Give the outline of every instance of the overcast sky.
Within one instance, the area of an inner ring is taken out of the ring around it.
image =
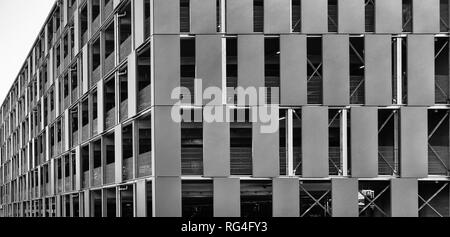
[[[0,0],[0,76],[0,105],[2,104],[22,66],[48,15],[55,0]]]

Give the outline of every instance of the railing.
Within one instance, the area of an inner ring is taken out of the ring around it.
[[[149,176],[152,174],[151,165],[151,151],[141,154],[139,154],[137,158],[137,177],[142,177]]]
[[[122,176],[124,180],[128,180],[133,179],[133,158],[131,157],[124,159],[123,162]]]
[[[78,131],[76,131],[72,133],[72,147],[78,144]]]
[[[98,66],[92,73],[91,87],[93,87],[100,79],[101,66]]]
[[[96,135],[98,132],[98,119],[94,119],[92,122],[92,135]]]
[[[109,163],[111,164],[107,164],[105,168],[105,180],[104,184],[110,184],[115,182],[115,163]]]
[[[92,185],[93,187],[100,186],[102,181],[102,172],[101,167],[100,167],[93,169],[92,175],[93,173],[92,180]]]
[[[148,86],[138,92],[137,98],[138,102],[138,110],[139,112],[142,111],[151,106],[151,87],[149,84]]]
[[[99,14],[96,19],[92,22],[91,26],[92,32],[91,30],[92,35],[94,35],[100,27],[100,14]]]
[[[86,31],[82,36],[82,37],[81,41],[83,46],[88,42],[88,36],[89,34],[87,30]]]
[[[75,103],[78,98],[78,88],[76,88],[72,90],[71,99],[73,104],[74,103]]]
[[[112,13],[113,9],[113,0],[110,0],[109,3],[104,6],[103,11],[103,17],[102,21],[105,21],[109,16]]]
[[[203,148],[193,148],[189,147],[189,148],[182,147],[181,150],[182,173],[184,175],[203,175]]]
[[[70,176],[66,177],[65,176],[64,183],[64,188],[65,192],[73,191],[72,190],[72,181]]]
[[[105,123],[106,130],[107,129],[113,127],[115,124],[115,108],[113,108],[106,112]]]
[[[114,62],[115,57],[115,53],[113,52],[105,59],[104,68],[104,75],[108,74],[114,67],[115,65],[115,60]]]
[[[86,141],[89,137],[89,124],[88,124],[82,127],[82,141]]]
[[[120,121],[122,121],[128,118],[128,100],[123,100],[125,101],[121,102],[120,107]]]
[[[119,61],[121,62],[125,59],[127,58],[131,51],[131,34],[120,46],[119,56]]]
[[[85,171],[83,174],[82,183],[82,188],[89,188],[89,171]]]

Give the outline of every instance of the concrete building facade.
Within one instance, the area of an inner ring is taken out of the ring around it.
[[[7,97],[1,106],[0,131],[0,216],[10,217],[343,217],[450,216],[449,175],[450,159],[449,0],[57,0]],[[250,100],[243,104],[237,103],[235,88],[267,88],[266,103]],[[278,130],[272,133],[261,132],[264,122],[253,119],[253,111],[275,108]],[[213,109],[228,112],[242,119],[208,122],[202,114]],[[202,79],[202,89],[214,87],[222,89],[219,98],[199,98],[193,93],[198,87],[195,79]],[[182,104],[172,91],[180,86],[187,92]],[[174,110],[185,120],[180,122],[173,119]]]

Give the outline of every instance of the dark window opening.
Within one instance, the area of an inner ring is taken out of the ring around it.
[[[435,104],[450,104],[449,87],[449,45],[449,38],[445,37],[436,37],[435,40]]]
[[[190,1],[188,0],[180,0],[180,32],[190,32]]]
[[[151,23],[151,5],[150,0],[144,0],[144,8],[145,6],[144,13],[144,35],[145,39],[146,39],[150,37]]]
[[[328,31],[331,32],[337,32],[338,30],[338,11],[337,0],[328,0]]]
[[[143,52],[137,55],[137,68],[138,92],[137,96],[138,110],[140,112],[150,107],[151,105],[151,57],[150,46],[147,46],[143,51]]]
[[[89,156],[89,145],[87,145],[82,147],[81,148],[81,155],[82,181],[82,188],[88,188],[89,186],[89,171],[90,167]]]
[[[101,66],[100,68],[101,63],[100,44],[100,39],[97,39],[91,46],[92,64],[91,87],[95,85],[100,79],[101,75],[100,76],[101,70]]]
[[[120,205],[121,217],[133,217],[134,215],[134,192],[133,187],[132,185],[129,185],[125,186],[119,187],[120,193]]]
[[[195,52],[196,50],[195,39],[191,38],[187,39],[180,39],[181,61],[181,67],[180,71],[181,75],[180,81],[181,87],[185,87],[189,89],[191,96],[190,100],[192,104],[194,101],[194,83],[196,71],[196,66],[195,62],[196,58]]]
[[[301,32],[301,0],[292,0],[292,22],[292,31],[295,32]]]
[[[128,118],[128,73],[126,67],[123,67],[119,72],[119,93],[120,107],[119,105],[120,111],[120,121],[122,121]]]
[[[265,75],[266,99],[266,104],[279,104],[280,88],[280,40],[277,36],[277,38],[265,38]]]
[[[263,32],[264,30],[264,0],[253,0],[253,12],[254,32]]]
[[[329,175],[342,175],[342,171],[341,169],[342,165],[341,160],[341,118],[342,110],[336,109],[330,109],[329,114]]]
[[[412,32],[412,19],[413,15],[412,4],[412,0],[402,0],[402,24],[403,32]]]
[[[331,217],[331,211],[332,207],[331,198],[331,182],[323,181],[300,181],[299,187],[300,189],[299,196],[300,194],[300,217]]]
[[[131,45],[132,23],[132,16],[131,5],[130,3],[120,12],[119,13],[119,39],[120,49],[119,53],[120,59],[118,60],[122,61],[130,54],[131,50]]]
[[[390,217],[391,207],[390,198],[390,185],[388,182],[378,181],[360,181],[359,184],[358,200],[359,210],[359,217]]]
[[[101,190],[94,190],[90,192],[91,198],[91,217],[102,217],[102,194]]]
[[[71,145],[72,147],[78,144],[78,107],[76,107],[70,111],[71,119],[71,131],[72,137],[71,141],[72,141]]]
[[[364,37],[349,37],[350,43],[350,87],[350,104],[365,104],[365,85],[364,81],[365,69],[364,41]]]
[[[212,181],[183,181],[182,186],[182,216],[185,218],[194,218],[209,217],[213,217],[213,185]]]
[[[242,181],[240,186],[241,190],[241,217],[245,218],[258,217],[272,217],[272,181]]]
[[[106,198],[106,216],[111,218],[112,217],[116,217],[116,188],[110,188],[104,190]]]
[[[132,125],[128,125],[123,128],[122,133],[122,158],[123,166],[122,170],[123,180],[128,180],[133,178],[133,127]]]
[[[182,174],[185,175],[203,175],[203,124],[201,121],[197,122],[183,122],[181,124],[181,152]],[[202,111],[196,111],[192,110],[188,111],[183,109],[183,114],[190,113],[192,117],[194,114]],[[190,120],[194,121],[194,119]]]
[[[89,102],[88,98],[84,100],[83,100],[81,104],[82,114],[82,141],[84,141],[88,139],[89,135],[89,110],[88,105],[89,107]]]
[[[93,187],[101,185],[102,181],[102,171],[101,173],[102,163],[101,144],[101,140],[97,140],[99,141],[95,141],[90,145],[92,145],[93,153],[93,164],[92,181],[91,180]]]
[[[152,155],[151,153],[152,149],[151,122],[151,116],[149,115],[138,119],[137,123],[138,127],[139,143],[138,147],[137,168],[137,177],[143,177],[151,175],[152,172],[151,167],[151,159]]]
[[[114,31],[114,23],[112,22],[106,29],[104,32],[105,42],[104,66],[105,71],[104,75],[108,74],[114,67],[115,65],[114,59],[115,61],[114,47],[115,49],[115,43],[114,38],[115,40]]]
[[[441,110],[435,109],[433,110],[428,110],[428,149],[428,173],[431,175],[438,175],[447,176],[450,174],[449,169],[450,165],[449,152],[449,110]]]
[[[365,31],[368,32],[374,32],[375,30],[375,0],[370,0],[365,2]]]
[[[419,181],[418,187],[419,203],[418,205],[419,209],[419,217],[450,217],[449,209],[450,211],[449,194],[449,183],[440,181]]]
[[[81,8],[81,9],[79,17],[80,24],[80,28],[81,44],[83,47],[88,41],[88,10],[86,5]]]
[[[241,118],[239,122],[235,122],[230,123],[230,149],[231,175],[252,175],[252,144],[253,140],[252,133],[253,129],[250,120],[250,113],[249,109],[235,109],[234,112],[235,118]],[[234,121],[239,121],[235,119]],[[245,120],[242,118],[243,116]]]
[[[105,81],[104,90],[104,101],[105,121],[105,128],[108,129],[114,126],[116,122],[115,119],[116,110],[115,109],[115,95],[116,97],[115,88],[115,82],[114,78],[115,77],[111,78],[106,82]]]
[[[95,33],[98,29],[100,25],[100,0],[92,0],[91,2],[92,6],[91,11],[92,28],[92,32]]]
[[[106,163],[104,175],[105,184],[115,183],[115,147],[114,134],[109,134],[104,137],[103,143],[104,141],[105,152],[106,158],[105,156],[106,162],[104,163]]]
[[[323,82],[322,73],[323,69],[322,46],[322,37],[307,37],[307,64],[308,62],[307,73],[308,78],[307,81],[307,96],[308,104],[322,104],[323,98]]]
[[[234,92],[238,85],[237,78],[238,73],[237,66],[237,57],[238,51],[237,42],[237,38],[227,38],[226,41],[226,70],[227,92],[227,104],[236,104],[237,102],[237,96]]]

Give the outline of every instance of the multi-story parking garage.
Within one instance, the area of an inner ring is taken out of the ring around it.
[[[57,0],[7,97],[1,106],[0,135],[1,165],[0,173],[1,197],[0,215],[7,217],[99,217],[103,216],[246,217],[289,216],[294,217],[358,216],[362,217],[431,216],[450,216],[449,177],[450,156],[449,115],[449,5],[447,0]],[[278,130],[273,133],[262,133],[263,121],[251,119],[251,112],[266,105],[249,100],[244,104],[237,103],[233,88],[270,88],[266,98],[270,107],[277,109]],[[174,89],[181,86],[194,96],[196,78],[203,79],[203,88],[214,86],[223,90],[215,104],[203,99],[180,104],[171,96]],[[243,119],[235,121],[206,122],[200,114],[211,107],[243,114]],[[173,121],[173,109],[182,112],[183,121]]]

